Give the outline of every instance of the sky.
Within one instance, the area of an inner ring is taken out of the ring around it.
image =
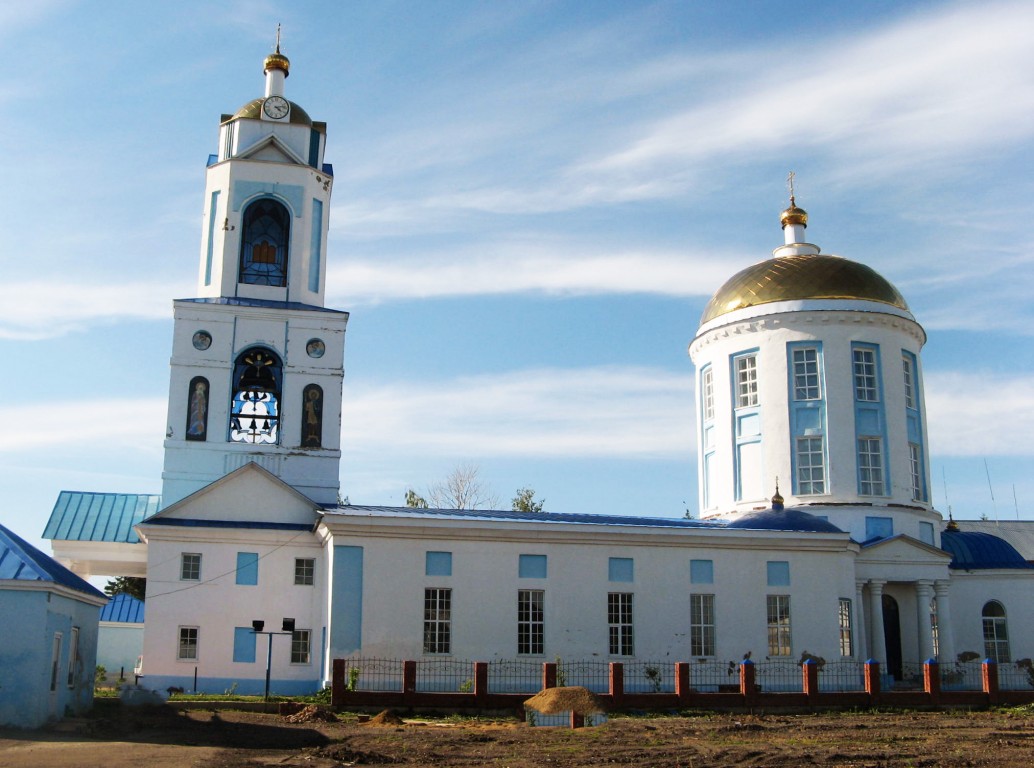
[[[205,162],[216,149],[219,118],[263,93],[262,64],[282,23],[282,52],[292,60],[286,95],[328,126],[327,161],[334,165],[326,306],[347,310],[341,490],[354,504],[403,504],[407,487],[422,492],[460,464],[473,463],[505,509],[518,488],[531,487],[548,511],[673,516],[697,512],[693,371],[687,352],[707,300],[734,272],[764,259],[782,242],[778,216],[787,203],[786,174],[795,171],[797,203],[809,211],[808,239],[823,249],[870,265],[898,287],[929,336],[923,355],[934,505],[961,518],[1034,519],[1034,307],[1030,287],[1034,273],[1034,4],[1027,2],[590,2],[199,2],[38,0],[0,5],[7,73],[0,86],[0,161],[6,237],[0,250],[0,349],[6,417],[0,430],[0,522],[37,546],[59,490],[160,493],[174,299],[194,296],[200,250]]]

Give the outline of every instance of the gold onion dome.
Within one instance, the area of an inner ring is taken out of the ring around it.
[[[806,211],[796,206],[793,196],[791,196],[790,202],[790,206],[781,213],[780,220],[783,230],[789,225],[798,225],[807,227],[808,215]]]
[[[285,78],[289,75],[289,69],[290,63],[287,57],[280,53],[278,45],[275,53],[271,54],[265,58],[263,68],[263,75],[273,69],[279,69],[283,71]]]

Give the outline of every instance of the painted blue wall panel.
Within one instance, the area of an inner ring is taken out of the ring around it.
[[[322,242],[323,202],[313,198],[312,219],[312,227],[310,245],[310,253],[308,283],[309,291],[318,292],[320,279]]]
[[[259,557],[257,553],[247,552],[237,552],[237,559],[236,582],[239,585],[253,586],[258,584],[258,563]]]
[[[713,569],[713,560],[694,559],[690,561],[690,580],[692,584],[714,584]]]
[[[634,573],[633,570],[633,559],[612,557],[609,561],[608,579],[612,582],[632,582]]]
[[[519,578],[538,578],[542,579],[547,578],[547,555],[519,554]]]
[[[443,551],[427,551],[425,557],[425,576],[452,576],[452,553]]]
[[[361,650],[362,624],[363,561],[364,553],[363,547],[338,545],[334,547],[333,563],[330,638],[331,655],[348,654]]]
[[[256,642],[257,636],[251,627],[234,627],[233,662],[242,663],[254,663],[256,660]]]
[[[790,586],[790,573],[788,561],[769,561],[767,564],[767,585],[773,587]]]

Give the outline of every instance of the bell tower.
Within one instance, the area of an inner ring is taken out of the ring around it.
[[[348,313],[325,308],[326,246],[334,168],[324,162],[327,124],[313,121],[302,107],[286,98],[285,89],[291,62],[280,52],[279,33],[275,52],[263,60],[264,95],[221,117],[217,152],[208,157],[196,298],[174,301],[174,331],[163,479],[163,506],[167,506],[253,461],[320,504],[336,503],[339,484],[341,402],[344,341]]]

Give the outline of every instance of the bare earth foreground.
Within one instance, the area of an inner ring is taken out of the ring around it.
[[[280,715],[228,710],[124,710],[114,705],[98,707],[93,717],[46,731],[0,730],[0,766],[18,768],[119,768],[209,766],[304,766],[311,768],[358,765],[451,766],[635,766],[679,767],[723,765],[772,766],[1034,766],[1034,712],[928,712],[777,715],[695,714],[679,717],[617,717],[601,727],[579,729],[531,728],[515,720],[414,720],[359,723],[354,715],[341,715],[338,721],[291,723]]]

